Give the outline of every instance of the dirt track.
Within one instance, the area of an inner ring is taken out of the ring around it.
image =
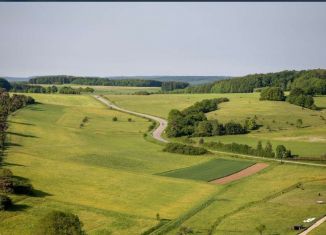
[[[268,166],[268,164],[264,163],[257,163],[245,169],[231,175],[221,178],[211,181],[210,181],[211,183],[220,184],[224,184],[240,179],[251,175],[256,173],[260,171]]]
[[[108,100],[100,96],[96,95],[94,95],[95,98],[109,107],[110,107],[116,110],[131,114],[142,117],[150,119],[155,121],[159,123],[159,126],[154,130],[152,134],[154,139],[166,143],[169,142],[161,137],[163,136],[161,136],[167,126],[167,121],[161,118],[146,114],[136,112],[124,109],[125,108],[121,108],[112,103]]]
[[[319,220],[307,229],[301,233],[297,235],[305,235],[309,234],[310,230],[311,231],[320,225],[324,222],[326,221],[326,216],[325,216]]]

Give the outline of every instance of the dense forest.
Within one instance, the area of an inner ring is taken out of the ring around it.
[[[113,86],[121,86],[144,87],[161,87],[163,91],[170,91],[176,89],[182,89],[190,85],[186,82],[168,81],[163,81],[165,82],[153,80],[137,79],[114,79],[95,77],[84,77],[72,76],[58,75],[56,76],[42,76],[31,78],[29,81],[30,84],[67,84],[90,85]]]
[[[260,74],[252,74],[241,77],[235,77],[231,79],[222,80],[212,83],[188,87],[183,90],[178,92],[191,93],[247,93],[254,92],[255,88],[270,87],[278,87],[285,91],[290,90],[294,88],[298,88],[302,89],[306,93],[312,95],[322,95],[326,94],[326,70],[322,69],[314,69],[316,70],[288,71],[284,71],[272,73]]]

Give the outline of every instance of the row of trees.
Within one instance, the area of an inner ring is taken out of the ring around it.
[[[36,103],[33,98],[23,95],[17,95],[15,94],[10,97],[8,92],[1,90],[0,93],[0,166],[1,168],[2,163],[3,153],[5,149],[6,137],[8,126],[8,118],[9,114],[27,105]],[[12,172],[8,169],[0,168],[0,191],[2,193],[30,194],[33,190],[32,186],[27,180],[19,178],[13,176]],[[5,210],[9,208],[12,204],[12,203],[9,197],[5,195],[0,195],[0,210]]]
[[[263,147],[261,141],[259,141],[256,148],[254,148],[248,145],[235,143],[225,144],[219,141],[220,142],[210,142],[204,143],[202,139],[198,142],[208,148],[218,150],[243,154],[250,155],[265,157],[270,158],[274,158],[274,157],[282,159],[283,158],[292,158],[293,156],[290,150],[287,150],[285,146],[283,145],[277,145],[275,153],[273,150],[272,144],[268,141],[265,146],[266,147]]]
[[[38,85],[32,85],[20,82],[15,82],[17,83],[11,83],[11,87],[10,91],[14,92],[29,93],[46,93],[51,94],[55,93],[66,94],[78,94],[86,92],[87,93],[93,93],[95,89],[88,87],[84,88],[80,87],[78,88],[66,87],[68,86],[58,87],[53,85],[51,86],[45,87]]]
[[[260,74],[252,74],[241,77],[237,77],[229,79],[223,80],[218,81],[213,83],[194,86],[188,87],[181,92],[188,93],[248,93],[253,92],[256,88],[269,87],[278,87],[284,90],[290,90],[294,88],[300,88],[304,90],[306,94],[314,95],[319,94],[321,95],[326,94],[326,70],[322,69],[316,69],[314,70],[290,71],[283,71],[274,73]]]
[[[205,148],[192,146],[190,145],[186,145],[178,143],[168,143],[163,150],[164,151],[174,153],[184,154],[189,155],[201,155],[207,153],[207,151]]]
[[[190,85],[186,82],[169,81],[163,82],[154,80],[140,79],[137,78],[133,79],[113,79],[97,77],[87,77],[71,76],[59,75],[57,76],[42,76],[31,78],[29,81],[30,84],[67,84],[90,85],[113,86],[121,86],[144,87],[161,87],[162,92],[171,91],[177,89],[182,89]]]

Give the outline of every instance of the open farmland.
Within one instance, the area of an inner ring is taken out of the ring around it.
[[[205,137],[206,141],[221,141],[224,143],[229,143],[233,142],[245,144],[255,147],[260,139],[264,144],[269,140],[275,148],[278,144],[283,144],[295,154],[306,157],[319,157],[326,153],[326,113],[323,105],[326,101],[326,96],[320,96],[316,98],[316,104],[320,106],[321,110],[316,111],[302,108],[285,102],[269,101],[259,101],[259,93],[241,93],[239,94],[176,94],[141,96],[113,95],[107,95],[109,99],[122,107],[132,110],[167,118],[168,114],[171,109],[183,109],[190,106],[194,103],[201,100],[222,97],[230,98],[230,102],[221,103],[218,110],[207,114],[208,119],[216,119],[223,123],[230,121],[244,122],[247,117],[253,118],[255,115],[257,118],[257,123],[262,127],[246,135],[244,135]],[[304,124],[299,129],[296,125],[297,119],[301,119]],[[172,102],[176,100],[179,102]]]
[[[213,159],[213,160],[193,166],[166,172],[164,172],[157,175],[179,178],[190,179],[194,180],[209,181],[230,175],[234,173],[242,170],[254,164],[254,162],[237,160],[217,159]]]
[[[189,166],[208,160],[204,157],[200,158],[194,158],[182,155],[167,154],[161,151],[161,146],[146,141],[142,135],[150,123],[146,120],[115,111],[110,110],[90,96],[58,95],[33,95],[40,104],[27,107],[15,113],[10,120],[10,131],[9,140],[11,145],[7,152],[8,156],[5,160],[6,167],[11,169],[18,176],[28,178],[39,192],[37,197],[13,196],[18,210],[1,213],[0,230],[2,234],[31,234],[36,223],[46,212],[55,209],[69,210],[79,215],[85,226],[86,231],[90,234],[106,233],[121,234],[136,234],[147,229],[156,224],[155,214],[159,212],[162,218],[172,219],[191,206],[204,199],[217,190],[215,186],[151,175],[155,173]],[[90,120],[80,129],[80,123],[86,115]],[[115,122],[111,121],[114,116],[119,119]],[[128,118],[132,118],[132,122],[128,122]],[[164,197],[159,196],[164,191]]]

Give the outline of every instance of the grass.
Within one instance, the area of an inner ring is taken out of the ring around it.
[[[259,93],[247,93],[243,94],[170,94],[166,95],[160,94],[151,95],[150,97],[140,96],[133,97],[125,95],[107,95],[108,98],[117,104],[128,109],[151,114],[165,118],[167,118],[169,111],[174,108],[179,109],[183,109],[201,100],[219,97],[227,97],[231,100],[229,102],[221,103],[218,110],[207,114],[208,119],[216,119],[224,123],[230,121],[244,122],[247,117],[253,118],[256,114],[257,122],[261,127],[257,130],[246,135],[224,136],[205,138],[208,141],[216,141],[220,140],[225,143],[236,142],[256,146],[259,140],[263,142],[270,140],[275,149],[278,144],[283,144],[295,154],[306,157],[319,157],[326,153],[326,114],[324,109],[317,111],[302,108],[285,102],[263,101],[259,101]],[[316,104],[322,107],[326,107],[326,96],[320,96],[316,98]],[[303,122],[302,127],[298,128],[295,123],[300,118]]]
[[[193,166],[185,168],[173,170],[174,171],[164,172],[157,175],[172,177],[176,178],[180,178],[196,180],[209,181],[226,176],[230,175],[248,167],[254,164],[253,162],[237,160],[218,159],[214,159],[207,162]]]
[[[239,234],[243,235],[258,234],[255,228],[261,224],[266,225],[267,229],[264,234],[297,234],[291,229],[294,224],[300,223],[304,219],[311,217],[318,217],[325,213],[325,204],[321,205],[316,203],[320,191],[325,198],[325,169],[321,168],[297,166],[284,164],[274,164],[259,173],[235,182],[229,184],[221,191],[216,194],[215,200],[211,205],[184,222],[181,226],[191,227],[198,234]],[[303,190],[294,186],[303,181]],[[176,233],[178,228],[168,233],[172,235]]]
[[[35,225],[42,215],[53,209],[68,211],[78,214],[85,225],[86,231],[90,234],[97,234],[103,231],[115,234],[137,234],[148,229],[156,224],[156,213],[160,213],[161,218],[173,219],[192,205],[199,202],[216,190],[216,186],[152,175],[155,173],[193,165],[209,160],[208,157],[197,158],[162,152],[162,146],[147,142],[142,136],[150,123],[146,120],[109,109],[89,96],[59,95],[45,95],[38,94],[33,95],[40,104],[30,106],[18,111],[10,119],[10,134],[7,138],[11,144],[7,152],[5,163],[16,175],[30,179],[32,184],[39,192],[39,196],[35,197],[13,196],[19,210],[0,213],[0,228],[1,234],[32,234]],[[83,128],[79,126],[86,115],[90,119]],[[114,116],[119,117],[117,122],[111,121]],[[130,116],[133,121],[128,123]]]

